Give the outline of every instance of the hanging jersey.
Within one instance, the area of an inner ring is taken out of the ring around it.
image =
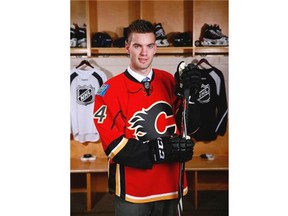
[[[70,113],[71,127],[71,131],[75,140],[82,143],[87,142],[95,142],[99,139],[99,135],[97,130],[93,122],[93,112],[95,95],[97,91],[101,86],[107,79],[105,74],[101,71],[94,68],[90,70],[83,70],[72,68],[70,76]]]
[[[169,199],[174,199],[178,197],[179,163],[173,163],[153,164],[152,160],[145,141],[157,138],[163,136],[169,136],[178,132],[174,116],[177,106],[175,106],[176,96],[174,92],[175,86],[175,81],[173,77],[170,73],[157,69],[153,69],[153,75],[150,83],[141,83],[131,76],[127,71],[116,76],[107,81],[97,93],[94,111],[94,120],[101,137],[103,148],[109,159],[109,191],[129,202],[140,203]],[[188,190],[185,178],[184,189],[184,195]]]
[[[188,127],[193,127],[191,124],[197,120],[199,127],[197,131],[190,135],[199,141],[208,141],[215,140],[218,134],[222,136],[225,134],[226,130],[228,115],[228,110],[226,94],[225,82],[224,77],[222,73],[218,68],[213,67],[208,69],[201,69],[202,82],[201,87],[197,101],[200,102],[195,106],[199,106],[199,116],[195,115],[189,115]],[[193,102],[190,101],[191,106],[193,106]]]

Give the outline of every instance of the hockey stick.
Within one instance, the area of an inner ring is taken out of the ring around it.
[[[183,198],[184,182],[185,162],[181,162],[183,163],[180,163],[179,184],[178,182],[178,200],[179,198],[178,205],[178,216],[182,216],[183,212]],[[184,89],[183,111],[182,114],[182,136],[187,139],[189,138],[187,134],[187,124],[188,114],[187,110],[189,102],[189,96],[190,90],[188,89]],[[182,70],[184,69],[186,65],[184,61],[181,61],[178,66],[179,78],[183,72]]]

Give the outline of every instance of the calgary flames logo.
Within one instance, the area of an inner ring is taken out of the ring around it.
[[[139,111],[134,114],[129,121],[130,126],[129,129],[134,130],[134,134],[135,138],[139,140],[143,140],[154,139],[160,136],[168,136],[174,134],[176,131],[176,125],[174,117],[171,106],[167,103],[162,101],[152,104],[149,108],[145,109],[143,107],[142,111]]]

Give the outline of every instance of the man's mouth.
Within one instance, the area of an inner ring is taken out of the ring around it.
[[[139,62],[142,63],[146,63],[148,60],[149,59],[143,58],[139,58]]]

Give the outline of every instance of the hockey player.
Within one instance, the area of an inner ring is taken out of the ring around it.
[[[115,194],[115,216],[142,216],[146,215],[161,216],[176,216],[177,212],[179,171],[181,162],[185,162],[192,159],[194,144],[191,139],[182,138],[177,127],[175,117],[177,106],[182,102],[177,99],[175,91],[176,85],[174,77],[169,73],[160,69],[152,68],[152,61],[156,50],[155,35],[153,26],[150,22],[143,20],[136,20],[128,26],[128,38],[125,47],[130,57],[130,63],[126,71],[112,78],[103,84],[96,94],[94,112],[94,122],[99,132],[103,148],[109,160],[109,175],[108,180],[109,192]],[[184,195],[188,193],[187,183],[184,179]]]

